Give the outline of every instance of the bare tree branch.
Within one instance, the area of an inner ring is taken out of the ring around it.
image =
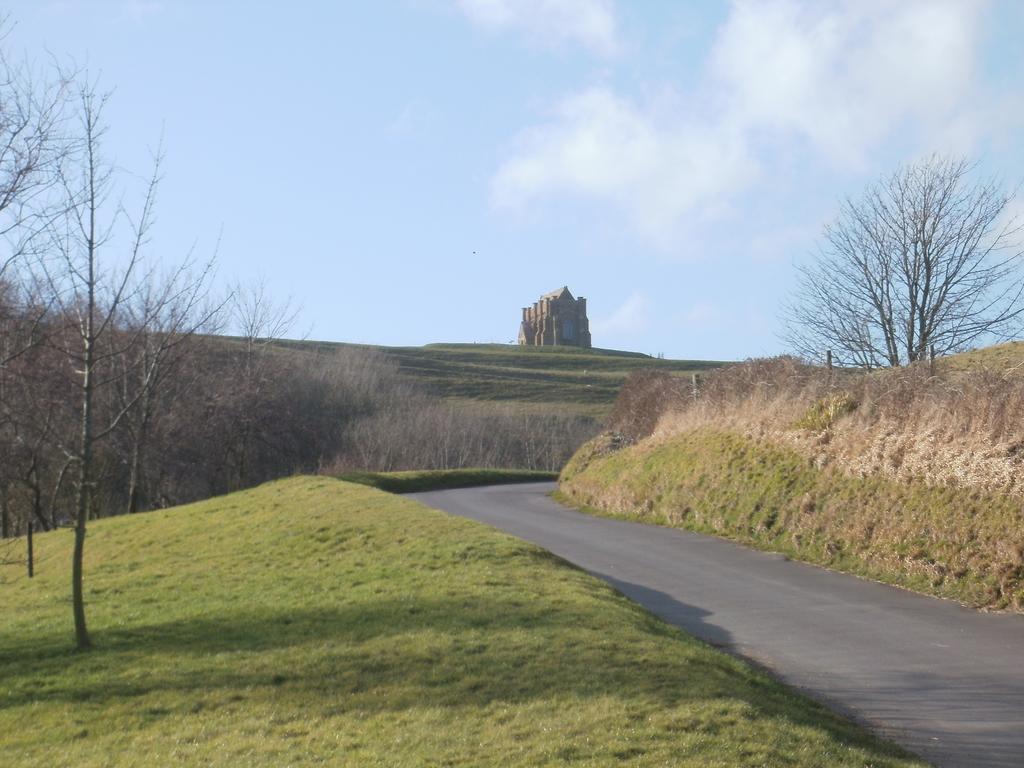
[[[1001,340],[1019,333],[1024,307],[1021,236],[1024,222],[1005,217],[1012,197],[994,179],[971,183],[974,167],[967,159],[933,156],[902,168],[868,188],[860,199],[843,201],[838,219],[826,228],[820,246],[809,263],[799,267],[799,285],[784,311],[785,339],[799,353],[813,360],[830,348],[839,363],[866,367],[895,366],[926,359],[932,349],[939,355],[959,351],[983,340]]]

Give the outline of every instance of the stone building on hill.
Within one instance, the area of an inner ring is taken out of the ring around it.
[[[531,307],[523,307],[518,342],[522,346],[545,346],[562,345],[588,348],[592,347],[586,308],[586,301],[584,297],[574,298],[568,288],[564,286],[559,289],[545,294]]]

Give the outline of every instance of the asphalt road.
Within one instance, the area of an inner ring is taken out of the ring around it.
[[[940,766],[1024,766],[1024,616],[979,613],[955,604],[758,552],[712,537],[643,524],[593,517],[564,508],[546,497],[553,482],[419,493],[412,496],[430,506],[486,523],[537,544],[603,579],[662,618],[715,645],[757,662],[787,683],[820,700]]]

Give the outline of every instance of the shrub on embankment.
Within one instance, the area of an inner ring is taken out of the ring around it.
[[[698,395],[668,386],[655,427],[647,432],[612,421],[615,431],[586,444],[562,472],[561,491],[569,501],[619,515],[712,533],[809,561],[982,606],[1024,610],[1024,500],[1019,480],[1024,436],[1024,381],[1013,371],[940,369],[934,374],[925,367],[873,373],[826,371],[785,358],[747,363],[706,376]],[[649,401],[641,413],[643,423],[651,423]]]

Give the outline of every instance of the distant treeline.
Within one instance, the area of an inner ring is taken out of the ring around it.
[[[174,505],[238,489],[297,472],[455,468],[475,466],[555,470],[598,428],[593,418],[512,404],[452,402],[438,398],[399,375],[397,366],[382,353],[349,347],[323,354],[285,349],[259,339],[237,339],[132,328],[127,322],[106,337],[95,376],[103,385],[94,392],[97,423],[116,425],[96,442],[90,516],[97,517]],[[14,300],[16,290],[7,282],[0,303],[3,345],[8,350],[20,349],[0,370],[0,522],[4,537],[21,534],[31,519],[38,529],[48,530],[74,519],[74,447],[79,441],[81,376],[61,349],[64,335],[74,333],[74,318],[42,320]],[[158,353],[164,357],[157,367],[146,361]]]

